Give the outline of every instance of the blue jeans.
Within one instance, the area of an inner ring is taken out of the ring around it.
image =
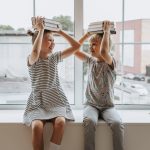
[[[86,105],[84,109],[83,119],[84,133],[84,150],[95,150],[95,128],[98,121],[99,116],[101,116],[107,123],[110,127],[112,131],[113,139],[113,150],[124,150],[124,126],[120,117],[118,113],[114,107],[109,108],[105,109],[98,109],[89,105]]]

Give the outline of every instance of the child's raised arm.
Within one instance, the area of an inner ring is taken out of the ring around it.
[[[38,31],[35,32],[39,32],[37,34],[37,36],[33,44],[32,51],[29,57],[29,61],[28,59],[29,65],[32,65],[38,60],[41,49],[43,36],[44,30],[43,18],[41,17],[37,17],[36,20],[36,22],[35,26]]]
[[[78,58],[83,61],[86,61],[87,56],[88,56],[90,55],[85,52],[82,51],[81,52],[79,48],[78,51],[73,54]],[[83,34],[83,36],[79,41],[80,44],[82,45],[86,39],[88,39],[90,37],[90,33],[87,32],[84,36]]]
[[[64,32],[65,31],[59,30],[61,31],[56,32],[62,36],[70,43],[71,47],[68,48],[64,50],[62,50],[61,58],[63,59],[70,56],[71,55],[80,48],[80,43],[79,43],[73,38],[69,35]]]
[[[107,64],[112,65],[112,57],[109,52],[110,52],[110,42],[109,44],[110,40],[110,21],[104,21],[103,24],[104,22],[103,28],[104,32],[101,44],[100,51],[101,56],[102,56],[106,63],[109,63]]]

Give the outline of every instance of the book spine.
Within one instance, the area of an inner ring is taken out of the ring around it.
[[[89,30],[89,29],[86,31],[93,33],[104,33],[103,30]],[[116,34],[116,31],[114,30],[110,30],[111,35],[112,34]]]

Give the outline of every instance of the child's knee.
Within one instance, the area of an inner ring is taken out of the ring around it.
[[[33,131],[41,129],[43,129],[44,123],[40,120],[36,120],[32,122],[32,129]]]
[[[83,121],[83,126],[85,127],[90,126],[91,127],[95,127],[97,122],[90,118],[85,117]]]
[[[58,117],[55,119],[54,128],[57,129],[61,129],[59,130],[64,129],[65,125],[65,121],[66,122],[64,117]]]
[[[124,129],[124,124],[120,121],[113,121],[115,122],[111,123],[111,128],[115,130],[116,128],[116,130],[120,129]]]

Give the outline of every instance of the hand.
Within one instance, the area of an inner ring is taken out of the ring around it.
[[[60,29],[57,31],[51,31],[58,34],[60,34],[62,33],[62,30]]]
[[[88,38],[94,33],[91,32],[87,32],[86,34]]]
[[[106,32],[110,33],[110,27],[111,25],[110,21],[106,20],[104,21],[103,22],[103,31]]]
[[[44,28],[44,18],[42,17],[38,17],[40,16],[36,17],[35,24],[34,28],[39,31],[39,30],[43,30]]]

